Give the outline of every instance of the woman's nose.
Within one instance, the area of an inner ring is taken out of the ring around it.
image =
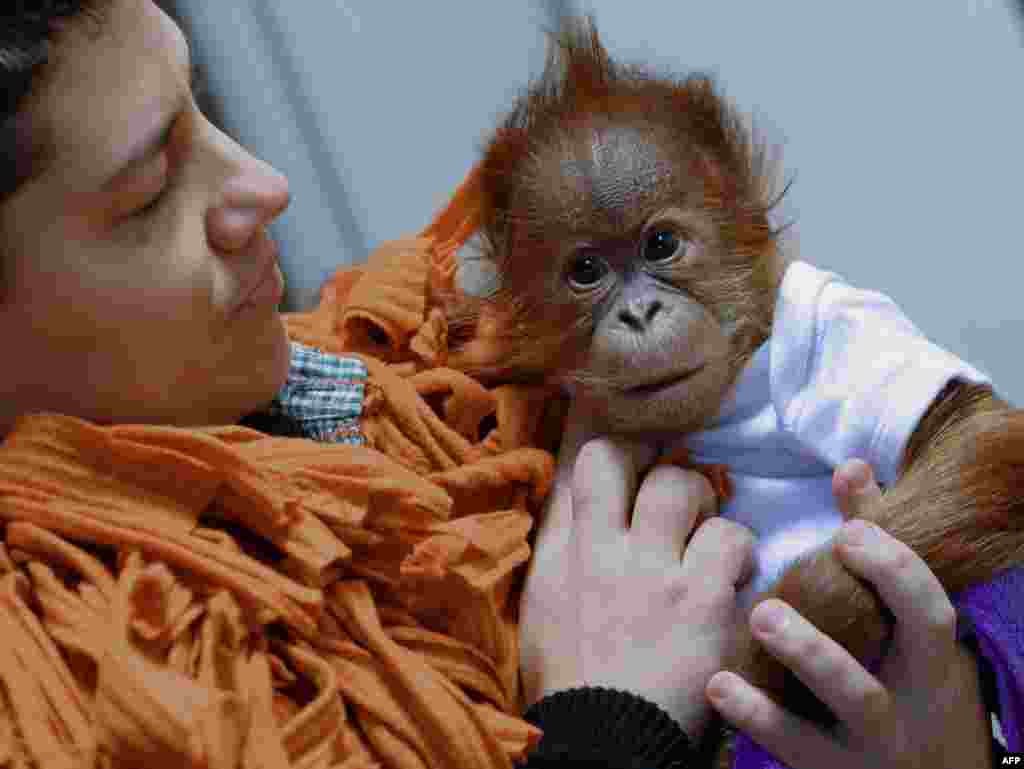
[[[226,185],[222,204],[210,210],[207,215],[208,236],[215,247],[222,250],[235,251],[242,249],[249,241],[287,208],[290,200],[290,193],[286,177],[273,170],[260,169],[232,178]]]

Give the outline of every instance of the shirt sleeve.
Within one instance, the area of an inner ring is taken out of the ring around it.
[[[770,345],[772,401],[782,425],[831,467],[856,456],[870,463],[882,485],[891,485],[896,479],[907,442],[930,403],[952,379],[988,385],[988,376],[928,340],[886,294],[853,288],[835,275],[796,261],[788,269],[781,286]]]
[[[1024,567],[1005,571],[989,582],[965,590],[953,597],[958,613],[958,639],[969,642],[978,662],[987,706],[998,719],[1000,734],[1007,750],[1015,752],[1024,751]]]
[[[519,769],[683,769],[708,769],[711,765],[710,740],[698,751],[678,724],[658,705],[630,692],[604,687],[580,687],[551,694],[533,704],[522,717],[545,732],[540,741],[523,763],[516,764]]]

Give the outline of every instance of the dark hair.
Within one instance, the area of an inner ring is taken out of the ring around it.
[[[0,203],[29,179],[41,172],[46,160],[52,153],[52,142],[42,126],[28,126],[18,117],[28,95],[46,78],[46,66],[52,59],[59,26],[88,19],[99,25],[104,18],[103,11],[108,4],[108,0],[3,0],[4,9],[0,10]]]

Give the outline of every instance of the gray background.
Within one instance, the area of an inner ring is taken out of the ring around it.
[[[1024,301],[1022,297],[1024,220],[1024,25],[1014,18],[1009,0],[744,1],[740,0],[598,0],[577,6],[594,12],[610,53],[680,74],[695,68],[716,74],[725,92],[781,146],[785,173],[796,177],[781,215],[795,219],[800,258],[845,276],[856,285],[889,293],[928,336],[992,374],[1005,397],[1024,405]],[[476,160],[483,139],[520,88],[542,68],[549,8],[527,0],[435,0],[429,4],[396,0],[308,0],[302,3],[268,0],[177,0],[176,6],[210,86],[213,110],[225,129],[290,176],[294,203],[273,229],[282,246],[290,309],[314,304],[319,284],[337,265],[362,261],[377,243],[423,228]]]

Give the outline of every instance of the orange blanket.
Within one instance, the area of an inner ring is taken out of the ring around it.
[[[132,425],[101,427],[67,416],[25,416],[0,447],[0,516],[6,525],[0,565],[0,766],[346,767],[508,768],[539,739],[540,731],[518,718],[517,583],[529,554],[527,532],[554,475],[552,456],[536,447],[557,440],[559,404],[544,389],[512,386],[489,389],[440,364],[445,352],[444,319],[426,305],[430,238],[386,245],[363,267],[342,271],[329,283],[317,311],[286,318],[292,338],[332,351],[359,352],[369,369],[363,422],[368,448],[267,436],[241,426],[195,429]]]
[[[6,525],[0,556],[0,767],[127,767],[484,769],[510,766],[541,737],[538,730],[520,719],[517,640],[518,582],[530,552],[527,533],[553,478],[552,449],[560,434],[564,403],[546,388],[508,385],[488,389],[449,366],[445,317],[430,296],[453,283],[455,249],[474,229],[473,173],[423,237],[384,244],[364,266],[342,270],[327,283],[315,311],[285,317],[291,338],[327,351],[360,355],[369,371],[362,423],[368,447],[271,437],[243,427],[180,428],[130,425],[101,427],[63,415],[25,416],[0,447],[0,518]],[[484,338],[469,354],[500,355]]]

